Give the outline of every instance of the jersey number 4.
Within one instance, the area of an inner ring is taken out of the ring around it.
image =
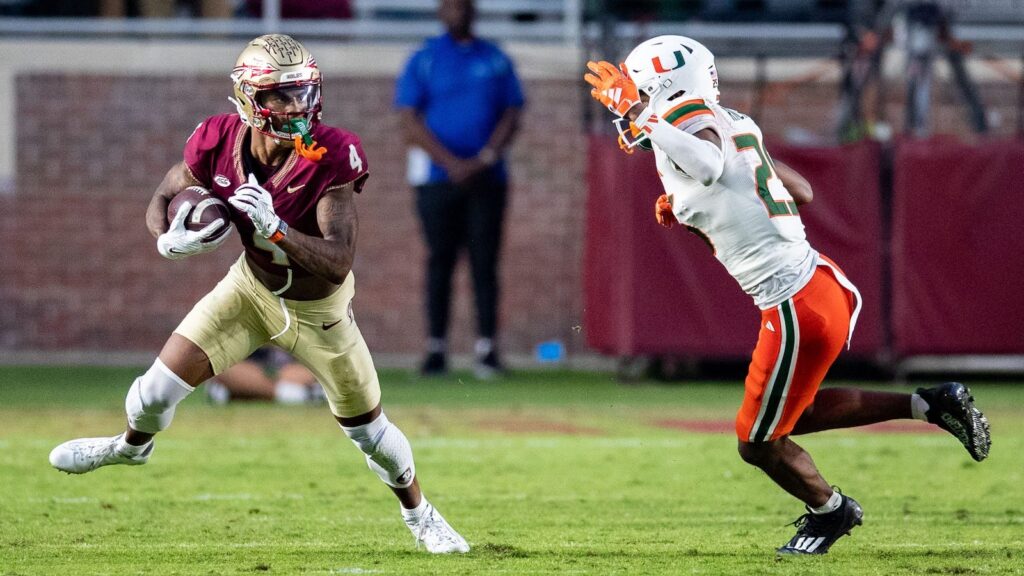
[[[753,134],[748,133],[739,135],[733,137],[737,150],[741,152],[748,149],[754,149],[762,162],[755,169],[755,174],[757,185],[757,193],[768,211],[770,217],[798,215],[797,205],[791,198],[779,200],[775,199],[771,194],[768,184],[769,179],[776,177],[771,159],[767,155],[757,137]]]

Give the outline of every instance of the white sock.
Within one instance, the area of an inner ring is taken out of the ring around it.
[[[425,497],[421,497],[421,501],[418,506],[412,509],[407,509],[401,506],[401,513],[404,521],[408,524],[413,524],[418,523],[422,516],[428,509],[430,505]]]
[[[489,338],[484,338],[480,337],[482,338],[478,338],[475,344],[475,352],[477,356],[484,356],[488,354],[494,350],[494,343],[493,339]]]
[[[911,395],[911,404],[912,418],[920,420],[927,421],[926,413],[929,408],[928,404],[922,397],[915,393]]]
[[[834,491],[825,504],[818,508],[807,507],[812,513],[817,515],[830,513],[838,509],[842,501],[842,496],[838,491]]]
[[[275,384],[274,393],[274,400],[279,403],[289,405],[303,404],[307,401],[309,394],[306,386],[302,384],[294,382],[281,380]]]
[[[121,434],[116,441],[116,451],[120,454],[130,457],[136,457],[147,449],[153,441],[152,439],[148,442],[140,446],[135,446],[126,442],[124,434]]]

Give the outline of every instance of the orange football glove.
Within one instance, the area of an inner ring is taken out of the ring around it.
[[[620,116],[624,116],[634,106],[640,103],[639,92],[634,82],[623,71],[606,61],[588,61],[587,66],[591,73],[584,74],[584,80],[593,87],[591,93],[592,97]]]
[[[655,217],[658,223],[659,224],[667,228],[671,228],[676,219],[670,202],[666,194],[661,194],[657,200],[655,206]]]
[[[618,137],[618,144],[621,150],[631,156],[634,152],[634,148],[628,145],[625,139],[625,134],[620,133]],[[638,137],[641,133],[640,129],[631,121],[629,121],[628,126],[630,136],[634,139]]]

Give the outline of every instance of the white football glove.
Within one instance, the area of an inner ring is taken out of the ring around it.
[[[230,228],[216,239],[210,240],[214,232],[224,225],[224,220],[219,218],[199,231],[188,230],[185,226],[185,220],[191,208],[191,203],[183,202],[179,208],[167,231],[159,236],[157,240],[157,248],[159,253],[166,258],[173,260],[177,260],[193,255],[209,252],[220,246],[230,235]]]
[[[267,239],[274,234],[280,226],[281,220],[275,213],[271,194],[259,184],[254,174],[249,174],[248,182],[236,188],[233,195],[227,201],[238,210],[245,213],[249,217],[258,233]]]

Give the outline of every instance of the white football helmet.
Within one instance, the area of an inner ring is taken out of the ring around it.
[[[665,35],[650,39],[638,45],[627,57],[624,63],[629,75],[641,93],[646,93],[650,99],[649,105],[659,111],[667,99],[676,100],[678,92],[680,101],[697,98],[716,103],[719,99],[718,78],[713,55],[705,46],[690,38],[674,35]]]
[[[231,75],[235,97],[229,98],[236,106],[239,115],[243,122],[262,133],[282,141],[292,141],[297,132],[290,121],[302,117],[310,126],[320,121],[321,111],[321,75],[315,60],[309,51],[300,43],[289,36],[281,34],[268,34],[252,40],[239,56]]]

